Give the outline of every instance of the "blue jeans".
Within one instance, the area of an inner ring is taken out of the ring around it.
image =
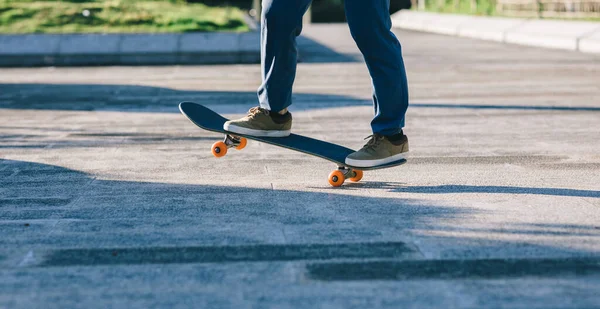
[[[389,0],[345,0],[346,17],[352,36],[364,57],[373,82],[373,100],[375,116],[371,123],[373,133],[392,135],[398,133],[404,126],[406,113],[408,106],[408,84],[401,51],[401,46],[396,37],[391,31],[391,21],[389,13]],[[296,72],[297,59],[296,38],[301,32],[303,16],[312,0],[262,0],[263,9],[261,19],[261,62],[263,82],[258,90],[259,101],[262,108],[279,112],[291,105],[292,88]]]

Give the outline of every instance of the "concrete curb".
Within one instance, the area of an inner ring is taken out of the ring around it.
[[[576,51],[591,53],[600,53],[600,23],[568,21],[541,20],[472,16],[409,11],[400,11],[392,16],[393,26],[397,28],[429,32],[495,41],[499,42]]]
[[[255,31],[240,33],[226,32],[204,33],[151,34],[37,34],[15,35],[0,35],[0,66],[7,67],[40,66],[110,65],[184,64],[217,64],[240,63],[260,63],[260,57],[259,32]]]

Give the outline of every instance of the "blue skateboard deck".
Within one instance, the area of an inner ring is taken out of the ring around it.
[[[289,137],[257,137],[224,131],[223,126],[227,119],[203,105],[191,102],[183,102],[178,105],[180,110],[192,123],[205,130],[236,136],[240,136],[248,139],[262,142],[319,157],[337,164],[338,166],[357,170],[371,170],[387,168],[405,164],[407,159],[403,159],[374,167],[356,167],[344,163],[347,156],[355,151],[351,149],[335,144],[292,133]]]

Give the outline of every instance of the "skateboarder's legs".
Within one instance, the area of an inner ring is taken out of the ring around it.
[[[401,52],[401,45],[391,30],[391,21],[389,11],[389,0],[345,0],[345,7],[347,20],[352,36],[363,55],[372,79],[374,88],[373,97],[375,116],[371,124],[373,133],[387,136],[399,133],[404,124],[404,119],[408,106],[408,87],[404,64]]]
[[[370,167],[384,164],[405,158],[409,149],[407,137],[402,132],[405,122],[405,116],[408,106],[408,87],[404,64],[401,52],[401,46],[396,37],[391,31],[391,21],[389,13],[389,0],[345,0],[346,15],[351,34],[364,57],[373,82],[373,101],[375,112],[375,116],[371,123],[373,135],[367,144],[362,149],[346,157],[346,163],[357,166]]]
[[[351,33],[363,55],[372,78],[374,87],[373,98],[375,116],[371,124],[373,132],[385,135],[392,135],[398,133],[404,125],[404,118],[408,105],[408,90],[407,81],[400,44],[391,30],[391,22],[389,12],[389,0],[345,0],[346,14]],[[262,72],[263,81],[258,91],[260,106],[265,109],[278,112],[291,105],[292,88],[295,77],[297,61],[296,36],[300,34],[302,26],[302,17],[311,1],[307,0],[264,0],[261,28]]]
[[[281,111],[291,105],[292,89],[296,72],[297,60],[296,37],[300,34],[302,26],[302,18],[312,0],[262,0],[263,9],[261,17],[261,63],[262,83],[257,91],[261,108],[277,112]]]
[[[408,141],[402,130],[405,115],[408,105],[408,93],[406,75],[399,42],[391,31],[391,22],[389,14],[389,0],[345,0],[346,14],[351,33],[363,55],[373,81],[373,96],[375,116],[371,124],[374,135],[362,149],[348,156],[346,163],[354,166],[369,167],[389,163],[403,158],[408,150]],[[289,135],[292,123],[292,116],[286,109],[291,105],[292,89],[295,77],[297,61],[296,38],[300,33],[302,26],[302,18],[312,0],[262,0],[263,8],[261,24],[261,51],[262,83],[258,90],[260,108],[252,108],[246,117],[236,120],[227,121],[224,125],[224,130],[235,133],[259,136],[285,137]]]

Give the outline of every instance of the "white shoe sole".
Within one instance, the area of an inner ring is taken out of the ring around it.
[[[359,160],[348,158],[345,159],[345,164],[356,167],[371,167],[383,165],[389,163],[396,161],[398,161],[406,158],[408,154],[408,152],[404,152],[404,153],[397,154],[386,158],[373,160]]]
[[[229,122],[225,122],[224,127],[223,125],[224,130],[229,132],[242,134],[250,136],[263,137],[286,137],[291,134],[291,130],[281,130],[277,131],[273,130],[259,130],[246,128],[233,125]]]

